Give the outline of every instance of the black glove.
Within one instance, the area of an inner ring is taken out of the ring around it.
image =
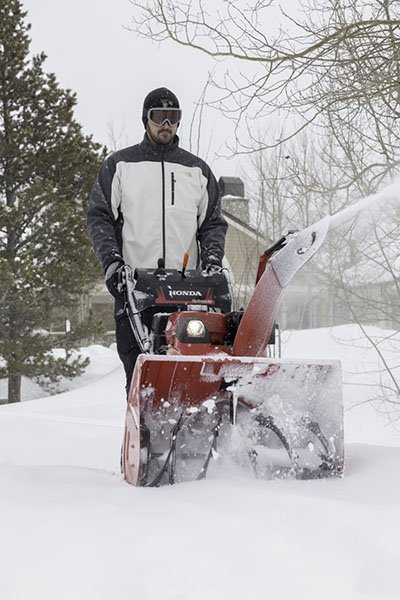
[[[222,269],[222,265],[219,263],[214,262],[212,263],[208,263],[204,265],[203,269],[203,273],[207,275],[212,275],[216,273],[221,273]]]
[[[115,261],[108,266],[105,273],[105,282],[108,290],[113,297],[120,300],[123,296],[124,290],[124,285],[122,281],[122,270],[125,265],[124,261]]]

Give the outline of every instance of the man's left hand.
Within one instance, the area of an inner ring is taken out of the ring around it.
[[[221,264],[213,263],[208,263],[210,264],[206,264],[203,270],[203,273],[207,275],[212,275],[216,273],[221,273],[222,269],[222,265]]]

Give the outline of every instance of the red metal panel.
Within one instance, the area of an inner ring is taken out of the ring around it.
[[[283,293],[283,289],[280,285],[271,265],[267,264],[266,268],[253,293],[245,310],[237,332],[232,350],[232,356],[263,356],[271,335]]]

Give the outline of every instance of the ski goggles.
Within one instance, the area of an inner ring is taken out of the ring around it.
[[[158,126],[162,126],[166,121],[172,126],[177,124],[180,122],[182,115],[181,109],[175,108],[168,108],[170,109],[162,108],[152,108],[148,110],[147,117],[152,123]]]

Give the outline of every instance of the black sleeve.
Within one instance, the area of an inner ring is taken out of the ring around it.
[[[220,192],[218,184],[211,170],[207,168],[208,182],[207,186],[208,200],[208,205],[205,218],[198,231],[198,239],[200,246],[201,265],[203,269],[208,264],[222,264],[222,260],[224,255],[225,238],[228,225],[221,213],[221,209]]]
[[[113,157],[109,157],[105,162],[101,168],[91,194],[89,207],[87,217],[88,230],[96,256],[105,271],[110,264],[118,260],[122,260],[122,255],[121,244],[118,240],[120,236],[118,235],[121,223],[121,215],[116,219],[112,210],[111,198],[113,177],[115,176],[116,164]]]

